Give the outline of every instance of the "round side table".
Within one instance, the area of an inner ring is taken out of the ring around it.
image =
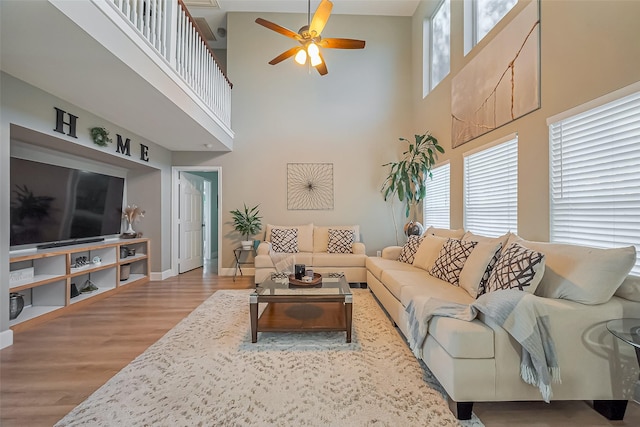
[[[624,318],[620,319],[609,320],[606,325],[607,328],[614,336],[631,345],[635,348],[637,358],[640,366],[640,319],[636,318]]]

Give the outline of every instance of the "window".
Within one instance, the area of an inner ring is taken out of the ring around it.
[[[429,73],[425,73],[424,86],[424,97],[443,80],[450,73],[450,0],[444,0],[438,7],[430,19],[426,21],[423,29],[425,42],[425,50],[424,57],[428,60],[428,64],[425,64],[425,70],[429,69]]]
[[[517,173],[517,158],[518,144],[517,135],[513,134],[496,142],[488,148],[464,154],[464,228],[475,233],[496,237],[509,232],[517,233],[517,190],[518,186]]]
[[[465,55],[487,35],[493,28],[516,4],[518,0],[465,0],[464,6],[465,34]]]
[[[601,247],[616,247],[634,245],[640,255],[640,92],[637,87],[635,93],[619,95],[612,101],[609,96],[597,106],[590,105],[588,110],[560,119],[549,118],[550,146],[550,241]],[[640,276],[640,260],[637,260],[632,273]]]
[[[425,227],[432,226],[439,228],[450,228],[450,164],[447,163],[432,169],[432,179],[427,179],[426,192],[426,196],[423,203],[423,223]]]

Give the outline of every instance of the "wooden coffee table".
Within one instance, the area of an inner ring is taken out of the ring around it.
[[[320,284],[312,287],[301,287],[290,285],[288,278],[276,279],[269,278],[259,285],[250,296],[250,310],[252,343],[257,342],[258,332],[289,332],[302,331],[309,332],[332,331],[346,331],[346,343],[351,343],[352,327],[352,294],[348,283],[343,275],[325,274]],[[258,316],[258,303],[267,303],[265,310]]]

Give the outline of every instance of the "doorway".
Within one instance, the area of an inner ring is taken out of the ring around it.
[[[220,275],[219,249],[221,245],[221,214],[220,210],[221,188],[221,167],[172,167],[172,187],[174,196],[172,198],[172,271],[174,276],[189,271],[198,272],[200,268],[203,275]]]

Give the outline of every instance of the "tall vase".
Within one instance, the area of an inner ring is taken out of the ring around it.
[[[129,234],[133,235],[137,233],[132,229],[132,222],[128,222],[128,227],[125,233],[125,234]]]

